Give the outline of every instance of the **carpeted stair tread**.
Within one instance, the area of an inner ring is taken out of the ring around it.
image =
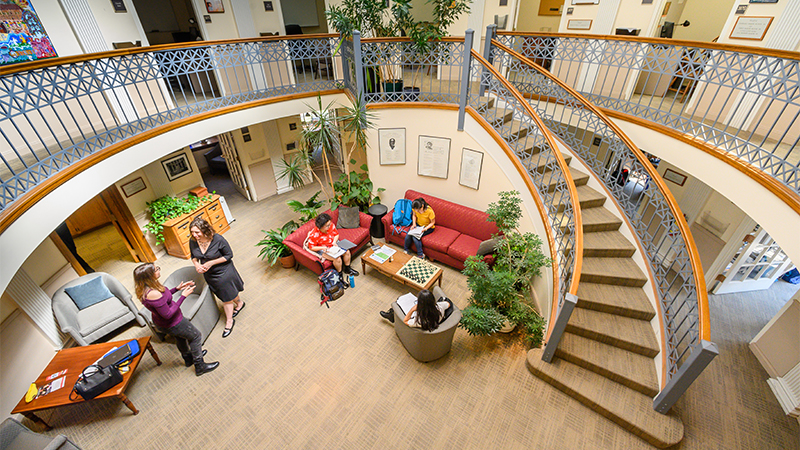
[[[568,169],[572,177],[576,187],[584,185],[589,181],[589,175],[579,171],[575,169],[568,165]],[[550,171],[544,174],[542,179],[544,184],[548,186],[548,191],[551,192],[555,189],[558,180],[559,179],[553,176],[554,172]]]
[[[630,257],[635,253],[636,248],[623,234],[618,231],[602,231],[598,232],[584,233],[584,257]]]
[[[598,207],[596,208],[592,208],[582,209],[581,212],[583,224],[583,229],[584,233],[604,231],[611,231],[618,230],[622,224],[622,220],[603,207]]]
[[[527,135],[530,130],[530,125],[525,124],[518,120],[511,120],[510,125],[506,124],[500,131],[501,136],[505,139],[511,141],[519,139]]]
[[[539,158],[538,157],[533,160],[536,165],[532,170],[542,173],[546,172],[551,170],[553,166],[548,164],[548,159],[544,158],[545,157]],[[562,153],[562,155],[566,162],[567,166],[570,164],[572,157],[570,154]],[[554,161],[553,162],[554,164],[558,164]]]
[[[482,114],[486,111],[493,108],[495,103],[495,97],[483,97],[478,100],[479,104],[476,108],[476,111]]]
[[[606,200],[606,195],[595,190],[587,185],[577,186],[577,192],[581,208],[590,208],[603,206]]]
[[[653,359],[591,339],[571,333],[564,333],[556,351],[555,355],[581,367],[585,368],[651,397],[655,397],[659,391],[658,381]]]
[[[648,280],[646,276],[632,259],[628,258],[598,257],[584,257],[581,272],[581,281],[638,287],[642,287]]]
[[[660,352],[660,347],[655,337],[653,328],[651,327],[650,322],[581,308],[575,308],[570,317],[566,328],[568,332],[599,341],[609,345],[634,352],[652,358]]]
[[[527,356],[527,366],[533,374],[574,398],[582,402],[583,404],[654,446],[664,448],[674,445],[681,441],[684,434],[683,422],[672,412],[664,416],[652,408],[652,398],[602,376],[561,359],[555,358],[551,364],[541,360],[542,349],[531,349]]]
[[[599,283],[580,282],[577,293],[579,299],[577,304],[579,308],[596,310],[597,311],[649,321],[655,316],[655,311],[644,291],[638,287],[619,286]],[[585,239],[590,234],[584,234]]]
[[[508,108],[504,109],[497,108],[491,107],[493,108],[488,108],[483,112],[481,114],[493,127],[498,128],[502,127],[506,123],[513,119],[513,109]]]

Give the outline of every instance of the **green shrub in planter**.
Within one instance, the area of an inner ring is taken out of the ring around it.
[[[261,247],[258,257],[268,261],[270,265],[274,265],[280,261],[280,258],[291,255],[291,250],[282,242],[286,237],[298,228],[294,221],[289,221],[280,228],[267,231],[261,230],[265,234],[264,238],[254,246]]]
[[[168,195],[147,203],[148,211],[151,220],[144,226],[145,230],[155,235],[157,244],[164,243],[163,228],[163,223],[170,219],[189,213],[195,210],[200,206],[202,202],[210,200],[213,193],[202,197],[189,196],[185,198],[179,198]]]

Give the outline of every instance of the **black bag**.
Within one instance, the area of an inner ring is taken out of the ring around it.
[[[93,364],[85,368],[74,385],[73,392],[86,400],[92,399],[108,390],[112,387],[122,382],[122,375],[117,367],[113,366],[106,367],[102,367]]]

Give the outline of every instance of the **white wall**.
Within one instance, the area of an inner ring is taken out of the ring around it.
[[[542,16],[538,14],[540,4],[540,0],[520,0],[516,30],[526,32],[536,31],[557,32],[559,28],[559,24],[561,19],[561,15],[547,16]],[[564,8],[569,7],[566,4]]]
[[[684,40],[693,40],[709,42],[721,34],[722,29],[734,5],[740,3],[736,0],[686,0],[686,4],[680,17],[679,22],[681,23],[688,19],[692,24],[688,27],[675,27],[673,38]],[[754,4],[750,4],[748,8],[752,8]]]
[[[88,0],[90,8],[98,24],[109,49],[113,49],[112,42],[133,42],[143,39],[136,25],[136,19],[135,12],[129,10],[125,13],[115,13],[111,2],[107,0]]]
[[[33,6],[54,46],[59,57],[71,56],[83,53],[79,43],[73,32],[65,15],[58,2],[54,1],[48,1],[44,2],[38,2]]]
[[[210,14],[206,12],[205,0],[192,0],[197,17],[198,24],[201,28],[202,34],[205,40],[235,39],[239,37],[238,31],[233,13],[233,10],[229,0],[221,0],[224,8],[225,13],[216,13]],[[203,15],[208,15],[211,19],[211,23],[205,23]],[[262,11],[263,9],[263,1],[262,3]]]
[[[279,32],[280,35],[285,35],[284,21],[283,20],[280,0],[273,0],[273,7],[274,11],[267,12],[264,8],[264,4],[263,0],[250,0],[249,2],[256,33],[267,32]]]

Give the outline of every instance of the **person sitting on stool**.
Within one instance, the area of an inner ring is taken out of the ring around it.
[[[330,260],[338,272],[354,276],[358,276],[359,272],[354,269],[350,266],[352,256],[350,250],[335,258],[330,256],[327,252],[331,247],[336,246],[339,239],[339,234],[328,213],[322,213],[315,219],[315,227],[309,232],[303,247],[318,255],[321,261]]]

